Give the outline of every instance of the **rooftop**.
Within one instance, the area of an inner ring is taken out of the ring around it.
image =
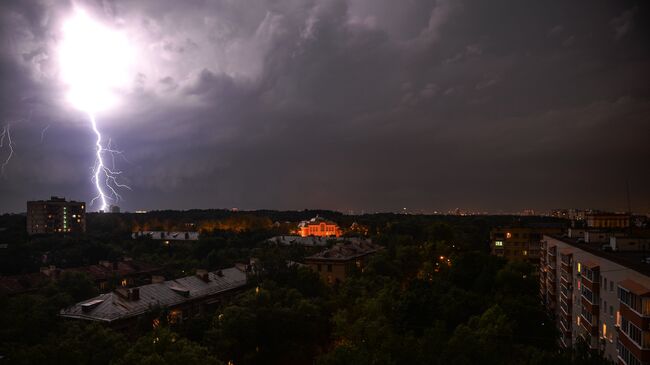
[[[62,273],[71,272],[78,272],[86,274],[93,280],[97,282],[107,280],[113,277],[117,277],[124,278],[136,275],[152,274],[160,271],[160,268],[144,262],[131,260],[125,260],[117,262],[102,261],[98,264],[65,269],[58,268],[54,266],[46,267],[41,268],[41,272],[4,276],[0,276],[0,294],[17,294],[32,291],[44,286]]]
[[[641,261],[650,256],[650,251],[605,251],[601,249],[602,244],[592,244],[581,242],[575,239],[556,235],[546,235],[574,247],[599,257],[626,267],[639,273],[650,277],[650,264]]]
[[[336,225],[336,223],[332,221],[326,219],[319,216],[314,217],[309,220],[305,220],[299,223],[299,227],[303,227],[311,225],[317,225],[321,223],[329,224],[333,224]]]
[[[126,277],[134,275],[149,274],[162,270],[160,268],[150,264],[139,261],[129,260],[114,262],[102,261],[98,264],[66,269],[62,271],[67,272],[80,272],[89,275],[93,280],[97,281],[106,280],[115,276],[122,277]]]
[[[345,261],[368,255],[376,252],[382,248],[369,242],[362,241],[357,243],[351,242],[344,242],[338,243],[328,249],[311,256],[306,257],[306,260],[341,261]]]
[[[246,273],[234,267],[214,272],[207,273],[207,281],[196,275],[181,278],[142,286],[136,288],[139,292],[137,299],[129,299],[115,291],[92,298],[75,304],[60,311],[60,315],[64,317],[109,322],[134,317],[147,312],[156,306],[167,307],[175,306],[191,300],[204,298],[244,286],[247,282]]]

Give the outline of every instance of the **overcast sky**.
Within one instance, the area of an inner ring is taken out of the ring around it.
[[[239,0],[203,1],[152,0],[76,2],[97,20],[127,34],[138,54],[131,84],[121,93],[119,107],[97,116],[101,130],[124,155],[115,161],[132,190],[123,192],[122,210],[207,208],[274,209],[326,208],[344,211],[448,210],[456,207],[494,212],[562,207],[586,207],[626,211],[626,184],[630,191],[633,211],[650,212],[650,49],[647,1],[391,0]],[[0,213],[25,211],[25,201],[57,195],[89,202],[95,194],[90,179],[94,158],[94,136],[84,114],[67,105],[57,69],[56,48],[61,39],[61,24],[72,12],[73,4],[55,0],[9,1],[0,2],[1,47],[0,52],[0,128],[10,126],[14,154],[0,178]],[[6,140],[0,151],[0,161],[5,161],[9,152]]]

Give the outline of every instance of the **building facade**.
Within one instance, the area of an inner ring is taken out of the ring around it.
[[[370,256],[378,251],[380,247],[369,242],[363,241],[358,242],[341,242],[336,244],[330,248],[314,255],[305,258],[305,263],[309,268],[318,273],[321,278],[329,284],[332,284],[344,281],[350,274],[356,270],[363,270],[367,263]]]
[[[67,201],[63,198],[53,196],[50,200],[32,201],[27,202],[27,232],[29,235],[42,234],[67,233],[85,233],[86,229],[85,202]]]
[[[303,237],[311,236],[328,237],[339,237],[342,235],[342,231],[338,225],[334,222],[327,220],[318,216],[309,220],[300,222],[298,226],[298,234]]]
[[[561,333],[561,343],[566,347],[572,346],[581,338],[594,350],[600,351],[606,358],[619,364],[630,365],[650,364],[650,265],[639,260],[641,252],[610,252],[601,250],[598,246],[582,243],[570,238],[555,236],[543,236],[540,266],[540,294],[545,305],[554,318]]]
[[[509,260],[524,261],[536,264],[539,262],[541,241],[544,234],[561,234],[564,230],[564,226],[558,225],[557,226],[527,227],[520,227],[514,226],[493,228],[490,233],[490,242],[491,254],[503,257]]]
[[[631,216],[629,214],[613,213],[591,213],[586,215],[587,228],[592,228],[615,229],[621,229],[630,227]]]

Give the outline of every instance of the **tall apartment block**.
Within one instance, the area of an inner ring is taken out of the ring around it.
[[[646,242],[636,243],[633,251],[604,250],[599,244],[595,245],[573,238],[545,235],[542,240],[540,260],[540,295],[547,308],[556,320],[556,324],[561,333],[561,341],[564,346],[571,347],[581,338],[594,350],[600,351],[608,359],[624,365],[639,365],[650,364],[650,257],[650,251],[646,251]]]
[[[84,233],[86,229],[85,202],[67,201],[63,198],[53,196],[50,200],[32,201],[27,202],[27,232],[29,235],[42,234],[65,233]]]

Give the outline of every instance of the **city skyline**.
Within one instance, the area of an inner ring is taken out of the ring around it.
[[[98,124],[113,149],[123,152],[114,157],[122,181],[133,189],[120,191],[125,200],[112,203],[127,211],[164,209],[219,208],[299,210],[304,209],[330,209],[343,212],[448,211],[455,209],[484,212],[548,211],[555,208],[579,207],[647,214],[650,210],[650,171],[648,167],[650,124],[650,48],[648,44],[647,5],[639,1],[551,2],[534,5],[508,1],[482,2],[337,0],[321,2],[207,2],[186,4],[169,1],[74,3],[107,27],[125,33],[139,52],[130,83],[119,91],[119,106],[98,115]],[[0,4],[2,30],[0,106],[0,136],[5,136],[0,151],[0,213],[25,212],[25,201],[60,196],[90,203],[95,195],[91,171],[94,161],[94,134],[83,114],[66,103],[55,57],[63,23],[73,13],[74,4],[63,2],[11,1]]]

